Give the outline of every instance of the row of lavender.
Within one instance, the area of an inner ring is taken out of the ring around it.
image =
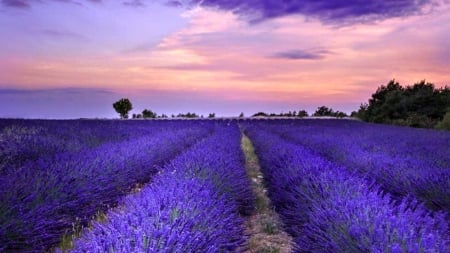
[[[72,252],[236,252],[243,248],[245,240],[243,220],[240,215],[246,215],[251,212],[254,200],[249,181],[243,168],[244,158],[240,148],[240,131],[235,123],[228,126],[218,127],[215,133],[203,141],[197,144],[173,160],[156,175],[152,183],[145,187],[138,193],[125,197],[118,208],[112,210],[107,213],[107,221],[93,224],[93,228],[85,231],[82,237],[75,242],[75,246]]]
[[[403,200],[396,203],[374,183],[361,178],[357,175],[302,146],[286,141],[279,136],[264,130],[261,123],[246,124],[246,132],[254,143],[269,190],[269,195],[277,211],[280,215],[286,226],[287,231],[293,236],[297,245],[296,252],[450,252],[450,243],[448,226],[443,213],[431,213],[420,204],[412,198]]]
[[[139,137],[139,135],[150,134],[153,132],[157,132],[167,127],[161,124],[142,124],[142,122],[137,122],[86,120],[34,120],[4,119],[0,121],[0,174],[6,173],[30,161],[49,156],[63,152],[76,152],[84,149],[98,146],[104,143],[122,141]]]
[[[401,199],[410,195],[424,202],[426,206],[432,210],[442,210],[450,214],[450,132],[378,125],[346,120],[306,120],[304,121],[280,121],[274,124],[263,124],[263,127],[289,140],[307,147],[321,155],[341,165],[358,173],[362,176],[372,178],[386,191],[392,194],[394,198]]]
[[[0,176],[0,251],[10,251],[33,252],[46,250],[58,243],[64,233],[70,230],[76,221],[85,226],[96,213],[104,211],[110,207],[115,205],[120,197],[130,192],[134,185],[147,182],[157,171],[157,167],[162,165],[212,132],[214,128],[214,123],[206,122],[191,123],[174,121],[168,122],[156,122],[124,123],[116,121],[113,126],[118,129],[111,133],[130,132],[136,138],[126,138],[122,140],[109,141],[105,139],[104,143],[92,148],[86,147],[79,149],[53,153],[52,155],[43,155],[36,159],[29,159],[23,164],[4,171]],[[90,123],[96,129],[91,132],[99,133],[105,123],[97,120],[99,126],[95,126],[95,122]],[[68,126],[65,124],[54,124],[55,128]],[[66,131],[59,129],[53,129],[57,133]]]

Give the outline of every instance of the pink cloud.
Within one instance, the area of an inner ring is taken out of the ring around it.
[[[250,24],[232,12],[199,7],[185,12],[183,16],[188,23],[186,27],[170,34],[153,45],[144,44],[126,53],[122,51],[65,57],[46,56],[35,59],[31,57],[16,63],[10,61],[1,63],[14,71],[3,71],[0,82],[9,82],[19,85],[45,84],[49,87],[73,85],[118,89],[124,91],[155,90],[172,94],[175,102],[177,92],[201,94],[202,98],[211,98],[242,103],[246,101],[292,105],[301,102],[319,105],[330,103],[353,104],[356,110],[359,103],[366,101],[376,88],[394,78],[406,85],[424,79],[442,86],[450,83],[450,50],[447,46],[450,39],[450,11],[446,4],[431,15],[392,18],[377,22],[335,27],[300,15],[279,17],[255,24]]]

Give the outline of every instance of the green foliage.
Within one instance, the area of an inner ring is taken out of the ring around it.
[[[189,112],[185,114],[180,113],[175,117],[179,118],[200,118],[198,117],[200,116],[195,113],[194,113]]]
[[[276,113],[270,113],[270,114],[263,112],[259,112],[253,115],[252,117],[307,117],[308,115],[308,114],[305,110],[301,110],[297,113],[296,111],[290,111],[286,113],[282,113],[284,112],[278,114]],[[243,118],[243,114],[242,112],[242,116]]]
[[[315,112],[314,112],[313,116],[332,116],[333,112],[333,110],[332,109],[325,106],[320,106],[320,108],[319,106]]]
[[[423,81],[417,83],[411,86],[403,87],[395,80],[391,80],[386,86],[383,85],[379,87],[369,100],[368,104],[362,104],[359,110],[354,115],[362,120],[377,123],[385,123],[402,125],[416,127],[432,128],[438,122],[443,118],[447,108],[450,107],[450,89],[447,87],[439,89],[434,88],[434,84]]]
[[[314,116],[320,116],[318,117],[324,116],[328,116],[342,118],[348,116],[343,112],[337,111],[333,111],[333,109],[325,106],[321,106],[317,108],[317,109],[313,115]]]
[[[267,113],[263,112],[259,112],[255,114],[251,117],[265,117],[269,116]]]
[[[309,116],[307,111],[303,110],[300,110],[297,115],[299,117],[308,117]]]
[[[157,116],[158,115],[154,112],[150,110],[146,109],[145,108],[142,112],[142,117],[145,118],[156,118]]]
[[[128,112],[132,110],[132,105],[129,99],[125,98],[122,98],[113,104],[113,107],[118,114],[119,112],[120,117],[123,118],[128,118]]]
[[[450,130],[450,108],[446,113],[444,117],[443,116],[443,120],[439,122],[436,126],[436,129],[445,130]]]

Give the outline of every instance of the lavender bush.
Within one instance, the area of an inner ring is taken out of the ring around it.
[[[411,195],[424,202],[426,206],[432,210],[443,210],[450,214],[450,132],[370,124],[347,120],[306,120],[294,121],[279,121],[271,123],[260,123],[262,127],[281,136],[285,139],[302,145],[350,170],[357,172],[361,175],[373,179],[385,190],[392,194],[395,199],[401,199],[406,196]]]
[[[253,197],[249,181],[243,168],[244,160],[240,147],[240,132],[235,124],[218,128],[214,134],[179,156],[161,170],[149,186],[145,187],[137,194],[126,197],[121,203],[120,207],[109,212],[107,222],[94,223],[92,230],[86,230],[84,235],[75,242],[75,247],[71,252],[236,252],[240,250],[245,242],[243,220],[239,214],[249,214],[253,207]]]
[[[126,125],[128,131],[134,131],[141,137],[119,142],[108,142],[92,149],[84,149],[78,152],[64,152],[41,158],[14,169],[0,177],[0,251],[15,251],[28,252],[45,251],[59,242],[63,234],[72,228],[73,223],[77,222],[81,225],[86,225],[98,211],[104,211],[109,207],[115,205],[120,197],[128,193],[135,184],[147,182],[157,171],[157,167],[167,161],[211,132],[214,127],[212,123],[188,123],[175,121],[170,123],[156,122],[146,122],[151,129],[153,124],[163,124],[165,130],[150,134],[146,130],[144,125],[140,125],[141,129],[133,129]]]
[[[271,133],[263,130],[258,126],[247,125],[247,133],[253,142],[269,187],[269,195],[286,226],[287,231],[293,236],[297,244],[296,252],[450,252],[450,243],[448,226],[443,213],[430,213],[412,197],[394,204],[389,194],[385,194],[375,183],[365,180],[303,147],[290,143]]]
[[[156,124],[146,124],[142,121],[140,122],[84,120],[0,120],[0,174],[10,173],[6,170],[14,170],[27,162],[51,156],[58,153],[76,152],[85,149],[95,147],[108,142],[115,142],[133,139],[148,134],[156,133],[168,126],[167,122],[159,122]]]

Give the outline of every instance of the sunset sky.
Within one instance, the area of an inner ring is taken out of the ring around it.
[[[139,113],[145,108],[170,115],[188,111],[206,115],[212,111],[221,116],[236,116],[243,112],[248,116],[258,111],[275,112],[304,109],[312,113],[318,106],[325,105],[344,112],[356,111],[360,104],[367,101],[376,88],[394,78],[404,86],[425,79],[438,87],[450,85],[450,5],[447,1],[407,0],[338,0],[332,1],[310,0],[189,0],[179,1],[157,0],[0,0],[0,117],[50,118],[117,117],[111,104],[122,97],[129,97],[135,109],[130,113]]]

